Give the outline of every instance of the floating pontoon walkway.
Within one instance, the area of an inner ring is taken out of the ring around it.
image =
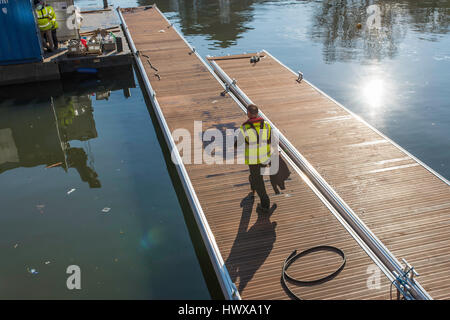
[[[358,117],[305,80],[298,82],[299,75],[290,70],[266,51],[245,56],[210,57],[210,61],[229,77],[236,80],[236,84],[248,98],[259,106],[264,114],[272,121],[295,147],[353,210],[366,225],[390,251],[398,259],[406,259],[421,274],[417,279],[429,295],[435,299],[450,299],[450,183]],[[250,64],[250,56],[261,55],[260,62]]]
[[[119,10],[126,34],[148,93],[170,149],[175,145],[171,133],[178,129],[187,129],[191,134],[193,146],[205,147],[199,137],[194,135],[194,121],[203,121],[203,133],[207,128],[236,129],[245,119],[245,105],[251,100],[260,106],[264,116],[276,126],[282,134],[280,145],[292,175],[282,195],[275,195],[270,186],[266,184],[271,200],[278,206],[270,216],[259,215],[255,210],[257,200],[249,197],[248,172],[246,165],[204,164],[189,164],[176,166],[226,298],[263,299],[289,299],[280,282],[282,262],[295,249],[301,251],[319,245],[336,246],[347,254],[347,263],[343,271],[330,281],[314,286],[290,286],[296,294],[306,299],[388,299],[390,284],[403,269],[398,259],[405,258],[420,272],[419,282],[409,279],[411,298],[450,298],[450,190],[448,182],[374,129],[306,81],[296,81],[299,77],[266,52],[260,53],[260,62],[250,64],[250,55],[209,58],[217,76],[169,23],[155,6]],[[335,270],[341,258],[328,252],[311,254],[295,264],[289,274],[302,279],[316,279]],[[221,95],[225,88],[232,90],[229,94]],[[377,287],[377,272],[381,281]],[[238,85],[232,83],[231,78],[235,78]]]
[[[389,299],[389,281],[362,248],[304,180],[290,166],[291,176],[282,195],[275,195],[269,183],[265,183],[271,200],[278,204],[271,216],[261,216],[256,212],[257,196],[254,201],[249,197],[248,170],[246,165],[190,164],[178,169],[203,235],[219,277],[225,278],[229,276],[238,289],[240,297],[244,299],[290,299],[280,284],[281,270],[284,259],[295,249],[303,250],[320,245],[329,245],[341,248],[347,256],[347,264],[341,273],[332,280],[316,286],[290,286],[295,293],[306,299]],[[239,127],[246,117],[236,100],[229,95],[221,96],[224,87],[208,67],[168,22],[156,7],[120,9],[132,49],[136,54],[138,66],[144,81],[151,87],[148,91],[163,129],[174,130],[184,128],[193,133],[194,121],[203,121],[203,131],[209,128],[227,129]],[[312,254],[299,261],[289,271],[293,276],[311,280],[334,271],[340,264],[340,257],[329,252]],[[378,272],[381,276],[380,287],[368,286],[370,276]],[[166,135],[169,146],[174,142]],[[226,268],[220,267],[225,262]]]

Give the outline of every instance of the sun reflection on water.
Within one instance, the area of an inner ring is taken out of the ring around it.
[[[364,101],[370,106],[373,113],[377,109],[382,107],[384,101],[385,91],[383,80],[379,78],[371,79],[363,84],[362,93]]]

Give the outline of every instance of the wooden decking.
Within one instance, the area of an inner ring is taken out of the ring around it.
[[[265,52],[259,63],[251,64],[249,58],[233,59],[234,56],[220,58],[216,62],[230,77],[236,79],[238,85],[254,103],[258,105],[266,115],[308,160],[322,176],[398,259],[405,258],[421,275],[418,279],[420,283],[434,299],[450,299],[450,188],[448,184],[429,171],[422,165],[354,115],[306,82],[296,83],[297,76]]]
[[[389,282],[381,272],[381,287],[369,289],[367,285],[370,275],[366,272],[374,263],[301,178],[290,167],[291,177],[283,194],[275,196],[270,184],[265,183],[272,203],[277,202],[277,207],[270,216],[259,215],[255,210],[258,199],[249,197],[248,170],[246,165],[204,164],[188,164],[186,168],[232,279],[238,288],[243,299],[290,299],[280,284],[281,269],[284,259],[295,249],[302,250],[319,245],[331,245],[341,248],[347,254],[347,264],[343,271],[333,280],[316,286],[304,287],[293,287],[295,292],[305,299],[387,299],[389,295]],[[182,128],[189,130],[193,136],[194,121],[203,121],[203,131],[209,128],[238,128],[246,116],[231,97],[219,95],[223,88],[195,54],[191,53],[187,45],[168,23],[157,9],[136,8],[132,10],[121,9],[147,74],[171,131]],[[339,257],[330,253],[318,253],[308,256],[290,269],[290,273],[303,279],[312,279],[333,271],[339,264]]]

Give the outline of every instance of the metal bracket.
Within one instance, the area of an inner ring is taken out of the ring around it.
[[[402,274],[398,274],[396,271],[392,271],[395,277],[395,281],[394,279],[393,283],[397,288],[397,299],[399,299],[401,294],[405,297],[410,295],[409,293],[411,289],[410,285],[408,284],[408,280],[414,282],[414,276],[420,276],[420,274],[404,259],[402,259],[402,261],[405,265],[403,269]]]
[[[221,96],[226,96],[224,95],[230,91],[230,87],[233,85],[236,85],[237,81],[236,79],[233,79],[231,85],[230,85],[226,83],[225,84],[225,89],[222,93],[221,91]]]
[[[301,82],[303,79],[303,73],[300,71],[298,71],[298,77],[296,81],[299,83],[301,83]]]
[[[235,284],[232,281],[231,286],[231,296],[234,300],[238,300],[240,299],[239,292]]]
[[[220,93],[221,96],[225,96],[227,92],[228,93],[229,92],[229,88],[230,88],[228,84],[225,84],[225,90]]]
[[[407,259],[402,259],[402,261],[405,265],[404,270],[404,275],[409,277],[409,279],[414,280],[414,276],[416,276],[417,277],[421,275],[416,271],[414,267],[409,264],[406,260]]]
[[[252,56],[250,59],[250,63],[256,64],[256,63],[260,61],[260,56],[258,55],[254,55],[256,56]]]

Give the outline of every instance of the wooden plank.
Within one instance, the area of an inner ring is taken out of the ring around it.
[[[441,277],[441,286],[434,286],[435,274],[450,274],[450,187],[419,163],[352,114],[304,81],[300,83],[296,82],[297,77],[268,54],[253,66],[239,59],[218,60],[217,64],[232,78],[237,80],[239,86],[253,102],[257,104],[268,117],[315,168],[397,258],[404,258],[417,269],[421,275],[419,281],[431,295],[441,298],[450,298],[450,289],[445,292],[440,288],[450,286],[450,276]]]
[[[298,175],[290,167],[291,175],[282,194],[276,196],[269,183],[265,183],[272,203],[277,202],[277,207],[271,215],[258,214],[255,209],[258,200],[249,196],[248,169],[246,165],[230,164],[186,164],[186,168],[230,274],[244,299],[290,299],[280,284],[281,268],[284,260],[294,249],[303,250],[320,244],[341,247],[347,255],[347,264],[343,271],[331,281],[312,287],[291,287],[304,299],[387,299],[389,295],[389,282],[362,249]],[[210,128],[238,128],[245,119],[245,115],[232,98],[219,95],[223,88],[197,57],[189,52],[188,47],[156,9],[123,10],[123,14],[136,47],[141,53],[141,59],[171,131],[181,128],[188,130],[193,137],[194,121],[203,121],[203,130]],[[312,255],[292,268],[292,273],[305,278],[311,278],[331,272],[336,265],[336,256],[331,253]],[[379,288],[369,288],[367,284],[370,276],[367,268],[374,267],[381,275]],[[154,72],[143,55],[145,54],[161,75],[161,80],[154,78]]]

